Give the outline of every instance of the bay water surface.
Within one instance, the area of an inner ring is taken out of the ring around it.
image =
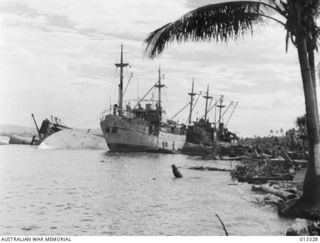
[[[255,203],[255,193],[251,191],[251,186],[245,183],[233,183],[229,172],[196,171],[187,168],[194,166],[211,166],[223,168],[234,167],[234,163],[223,161],[207,161],[194,157],[177,154],[117,153],[108,153],[103,150],[42,150],[35,147],[27,146],[4,145],[0,147],[0,235],[69,235],[76,236],[147,235],[175,235],[198,236],[202,235],[217,236],[225,234],[215,214],[218,214],[223,221],[230,235],[284,235],[286,231],[293,221],[279,218],[275,210],[269,206],[260,206]],[[183,179],[174,179],[171,168],[174,163],[183,175]]]

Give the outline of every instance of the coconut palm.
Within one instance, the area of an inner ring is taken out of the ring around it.
[[[306,120],[306,116],[304,115],[302,116],[297,117],[295,122],[297,127],[299,127],[299,129],[303,131],[304,129],[305,131]]]
[[[286,47],[291,41],[297,49],[304,91],[307,120],[307,125],[309,137],[309,164],[304,183],[304,190],[302,199],[297,202],[289,211],[291,215],[298,216],[303,216],[311,218],[316,216],[320,218],[320,133],[319,116],[317,104],[316,89],[314,52],[317,48],[317,41],[319,33],[319,29],[316,23],[319,14],[320,0],[267,0],[263,1],[231,1],[212,4],[201,7],[189,12],[174,22],[169,23],[154,31],[146,38],[147,47],[146,50],[151,58],[155,57],[162,53],[169,43],[175,41],[179,43],[190,40],[193,41],[200,41],[211,40],[217,42],[226,42],[237,39],[248,34],[253,34],[254,26],[259,25],[273,21],[283,26],[286,31]]]

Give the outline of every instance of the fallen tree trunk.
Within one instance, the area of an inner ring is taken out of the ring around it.
[[[253,185],[252,187],[252,191],[259,191],[263,192],[270,193],[279,197],[285,200],[288,200],[293,199],[297,197],[295,194],[285,191],[276,189],[267,185]]]
[[[268,193],[265,197],[264,195],[264,199],[265,203],[279,205],[285,203],[284,199],[283,199],[280,197],[270,193]]]

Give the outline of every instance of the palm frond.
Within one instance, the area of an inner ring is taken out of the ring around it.
[[[154,31],[145,39],[146,45],[147,43],[146,51],[151,58],[161,54],[169,42],[177,41],[178,43],[189,40],[196,41],[214,40],[217,42],[226,42],[230,39],[235,39],[248,33],[253,33],[253,25],[264,23],[267,19],[265,17],[273,19],[271,16],[270,11],[277,11],[277,9],[266,3],[254,1],[233,1],[207,5],[189,12],[173,23],[169,23]],[[275,19],[274,20],[281,22]]]
[[[287,35],[290,36],[292,43],[296,45],[295,39],[298,34],[303,34],[308,42],[308,51],[318,50],[318,41],[320,34],[320,29],[317,24],[317,20],[320,14],[320,0],[304,0],[301,5],[297,4],[292,0],[288,0],[286,9],[287,13],[286,23]],[[286,39],[286,45],[288,45],[288,39]]]

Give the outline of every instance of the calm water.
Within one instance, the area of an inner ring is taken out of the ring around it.
[[[108,154],[101,150],[42,150],[28,146],[0,146],[0,235],[224,235],[223,229],[215,216],[216,212],[221,217],[231,235],[283,235],[292,221],[279,219],[274,209],[267,206],[259,206],[253,203],[255,194],[250,191],[250,186],[246,184],[233,185],[228,172],[208,172],[189,170],[188,167],[199,165],[230,166],[229,162],[217,161],[205,161],[182,155],[142,154]],[[170,168],[173,163],[179,166],[184,178],[180,179],[174,179]]]

